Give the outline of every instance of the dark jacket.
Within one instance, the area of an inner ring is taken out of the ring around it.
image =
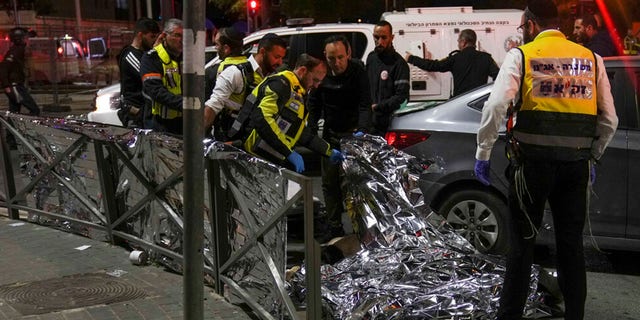
[[[403,103],[409,99],[409,67],[403,57],[392,48],[390,49],[380,53],[374,51],[369,54],[366,61],[366,67],[371,89],[371,93],[372,103],[377,105],[372,115],[373,133],[379,135],[385,135],[392,115]]]
[[[154,101],[165,106],[170,109],[182,111],[183,96],[171,93],[164,85],[162,78],[164,74],[163,62],[159,56],[157,50],[150,50],[142,56],[141,60],[140,73],[142,79],[143,93],[145,96],[144,121],[144,127],[155,129],[161,131],[166,131],[178,134],[182,134],[182,121],[181,117],[174,120],[167,120],[165,124],[159,125],[156,118],[152,114],[152,105]],[[171,56],[171,60],[181,63],[182,56],[177,57]],[[166,128],[160,128],[162,125]]]
[[[0,84],[3,88],[11,86],[14,83],[23,85],[26,79],[25,68],[25,45],[12,45],[4,56],[4,58],[0,64]]]
[[[371,100],[369,83],[366,71],[361,61],[351,59],[346,70],[342,74],[335,76],[329,71],[319,87],[310,94],[308,103],[310,112],[308,122],[312,131],[318,133],[318,122],[321,117],[325,118],[323,135],[324,139],[337,138],[347,133],[352,133],[356,130],[368,132],[371,126]],[[334,137],[331,133],[339,135]]]
[[[608,31],[606,30],[599,30],[590,40],[585,46],[586,47],[601,56],[601,57],[618,56],[616,47]]]
[[[119,66],[121,89],[121,93],[124,103],[130,105],[140,108],[144,107],[144,99],[142,93],[142,82],[140,72],[140,62],[144,52],[130,45],[123,48],[119,56]]]
[[[492,58],[490,54],[476,50],[475,47],[466,47],[461,50],[457,50],[450,53],[448,57],[441,60],[435,60],[423,59],[416,56],[410,56],[408,62],[421,69],[426,71],[451,72],[454,80],[454,90],[452,96],[456,96],[487,83],[488,76],[495,80],[500,68]]]

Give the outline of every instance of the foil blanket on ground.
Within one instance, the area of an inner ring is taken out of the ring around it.
[[[468,242],[456,234],[423,204],[417,180],[422,170],[434,170],[437,166],[426,168],[417,160],[386,145],[382,137],[366,136],[343,141],[343,150],[348,157],[343,163],[345,200],[363,247],[362,251],[335,264],[322,266],[323,295],[328,318],[353,319],[364,317],[379,319],[491,318],[495,313],[504,268],[499,260],[488,256],[476,255]],[[15,198],[16,204],[32,208],[29,215],[31,221],[51,225],[98,239],[106,239],[105,225],[114,224],[114,230],[135,237],[139,243],[155,245],[140,247],[149,252],[150,261],[161,263],[176,271],[181,272],[181,262],[168,252],[182,253],[182,139],[143,130],[134,130],[62,118],[40,118],[9,114],[2,117],[13,130],[18,152],[12,152],[17,187],[26,188]],[[209,141],[205,145],[204,156],[219,160],[222,173],[219,181],[205,183],[206,188],[219,185],[235,194],[229,199],[227,225],[229,245],[233,252],[248,252],[224,270],[224,276],[231,279],[276,317],[283,312],[271,275],[284,273],[286,245],[286,223],[282,220],[274,221],[274,213],[288,198],[290,182],[282,176],[282,169],[224,144]],[[534,267],[527,313],[532,316],[545,315],[545,307],[541,302],[543,295],[538,288],[538,271]],[[104,208],[101,180],[104,174],[116,181],[115,197],[119,206],[115,211]],[[212,250],[211,210],[207,205],[205,215],[205,263],[211,265]],[[303,297],[303,272],[298,272],[289,286],[292,297]],[[256,231],[273,223],[273,227],[259,234],[263,242],[256,246]],[[102,172],[96,163],[106,161],[110,172]]]
[[[503,263],[498,257],[476,254],[467,240],[455,234],[442,218],[428,209],[423,203],[417,184],[417,179],[422,172],[429,169],[429,163],[422,163],[415,158],[387,145],[381,137],[367,135],[363,137],[343,139],[341,146],[346,159],[342,164],[344,175],[343,184],[346,206],[363,249],[354,256],[348,257],[333,265],[323,264],[321,274],[325,313],[336,319],[491,319],[495,317],[504,273]],[[526,314],[534,317],[549,316],[549,310],[543,303],[544,294],[538,290],[538,269],[534,268],[532,272],[531,289]],[[292,281],[294,296],[301,297],[304,272],[298,272]]]
[[[12,131],[16,150],[12,154],[17,189],[26,189],[19,196],[18,204],[30,208],[28,220],[108,242],[106,226],[111,224],[114,232],[130,236],[129,246],[148,253],[149,262],[159,263],[177,272],[182,272],[182,263],[179,258],[183,249],[183,162],[182,139],[146,130],[136,130],[88,122],[71,118],[44,118],[7,114],[2,116]],[[202,156],[218,160],[222,174],[217,184],[223,188],[236,190],[236,197],[230,197],[228,203],[228,245],[232,253],[247,250],[244,255],[228,266],[222,275],[233,280],[269,312],[274,315],[280,315],[282,303],[270,274],[285,274],[286,224],[284,218],[272,223],[272,227],[257,236],[256,231],[269,223],[280,206],[287,201],[289,181],[282,176],[283,169],[224,144],[207,140]],[[209,207],[209,192],[205,193],[204,255],[206,267],[212,268],[215,246],[212,239],[212,211]],[[114,184],[117,207],[110,210],[104,207],[102,184],[101,169]],[[205,180],[205,189],[217,185]],[[100,167],[100,158],[106,159],[106,167]],[[258,236],[261,240],[260,245],[255,245]],[[234,295],[227,295],[233,301]]]

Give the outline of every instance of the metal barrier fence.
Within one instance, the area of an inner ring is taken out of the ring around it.
[[[0,116],[0,181],[0,205],[5,206],[10,218],[27,220],[55,227],[112,243],[124,239],[133,247],[147,252],[152,260],[180,272],[183,264],[182,249],[182,173],[182,140],[154,132],[127,129],[66,118],[38,118],[6,113]],[[250,306],[261,319],[291,318],[297,320],[300,316],[285,287],[286,237],[286,215],[289,207],[304,201],[306,277],[307,284],[306,311],[308,319],[321,319],[319,244],[313,238],[313,196],[311,179],[260,160],[230,146],[208,141],[204,155],[206,162],[204,248],[206,281],[230,300],[239,299]]]

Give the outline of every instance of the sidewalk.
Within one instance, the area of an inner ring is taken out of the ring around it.
[[[6,209],[0,208],[0,303],[0,319],[63,319],[67,320],[148,319],[183,319],[183,277],[156,266],[135,266],[129,260],[129,252],[124,248],[20,220],[11,220],[6,217]],[[204,319],[243,320],[252,318],[239,307],[231,304],[215,293],[212,288],[204,286]]]

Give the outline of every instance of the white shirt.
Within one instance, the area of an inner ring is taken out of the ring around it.
[[[244,89],[244,81],[242,71],[236,67],[227,67],[217,76],[216,83],[209,99],[205,102],[205,106],[212,108],[217,115],[225,108],[238,111],[243,105],[229,99],[230,96],[235,93],[241,93]],[[262,74],[259,66],[252,54],[248,59],[251,64],[253,71]]]
[[[510,102],[516,103],[520,96],[519,90],[522,77],[522,69],[523,57],[519,49],[511,49],[507,54],[496,79],[491,93],[482,111],[482,118],[477,137],[477,148],[475,157],[479,160],[489,160],[493,146],[498,137],[498,130],[506,118],[507,109]],[[598,112],[596,134],[599,138],[593,142],[591,152],[594,159],[600,159],[606,147],[613,137],[618,123],[612,96],[610,84],[602,58],[595,53],[597,68],[597,108]]]

